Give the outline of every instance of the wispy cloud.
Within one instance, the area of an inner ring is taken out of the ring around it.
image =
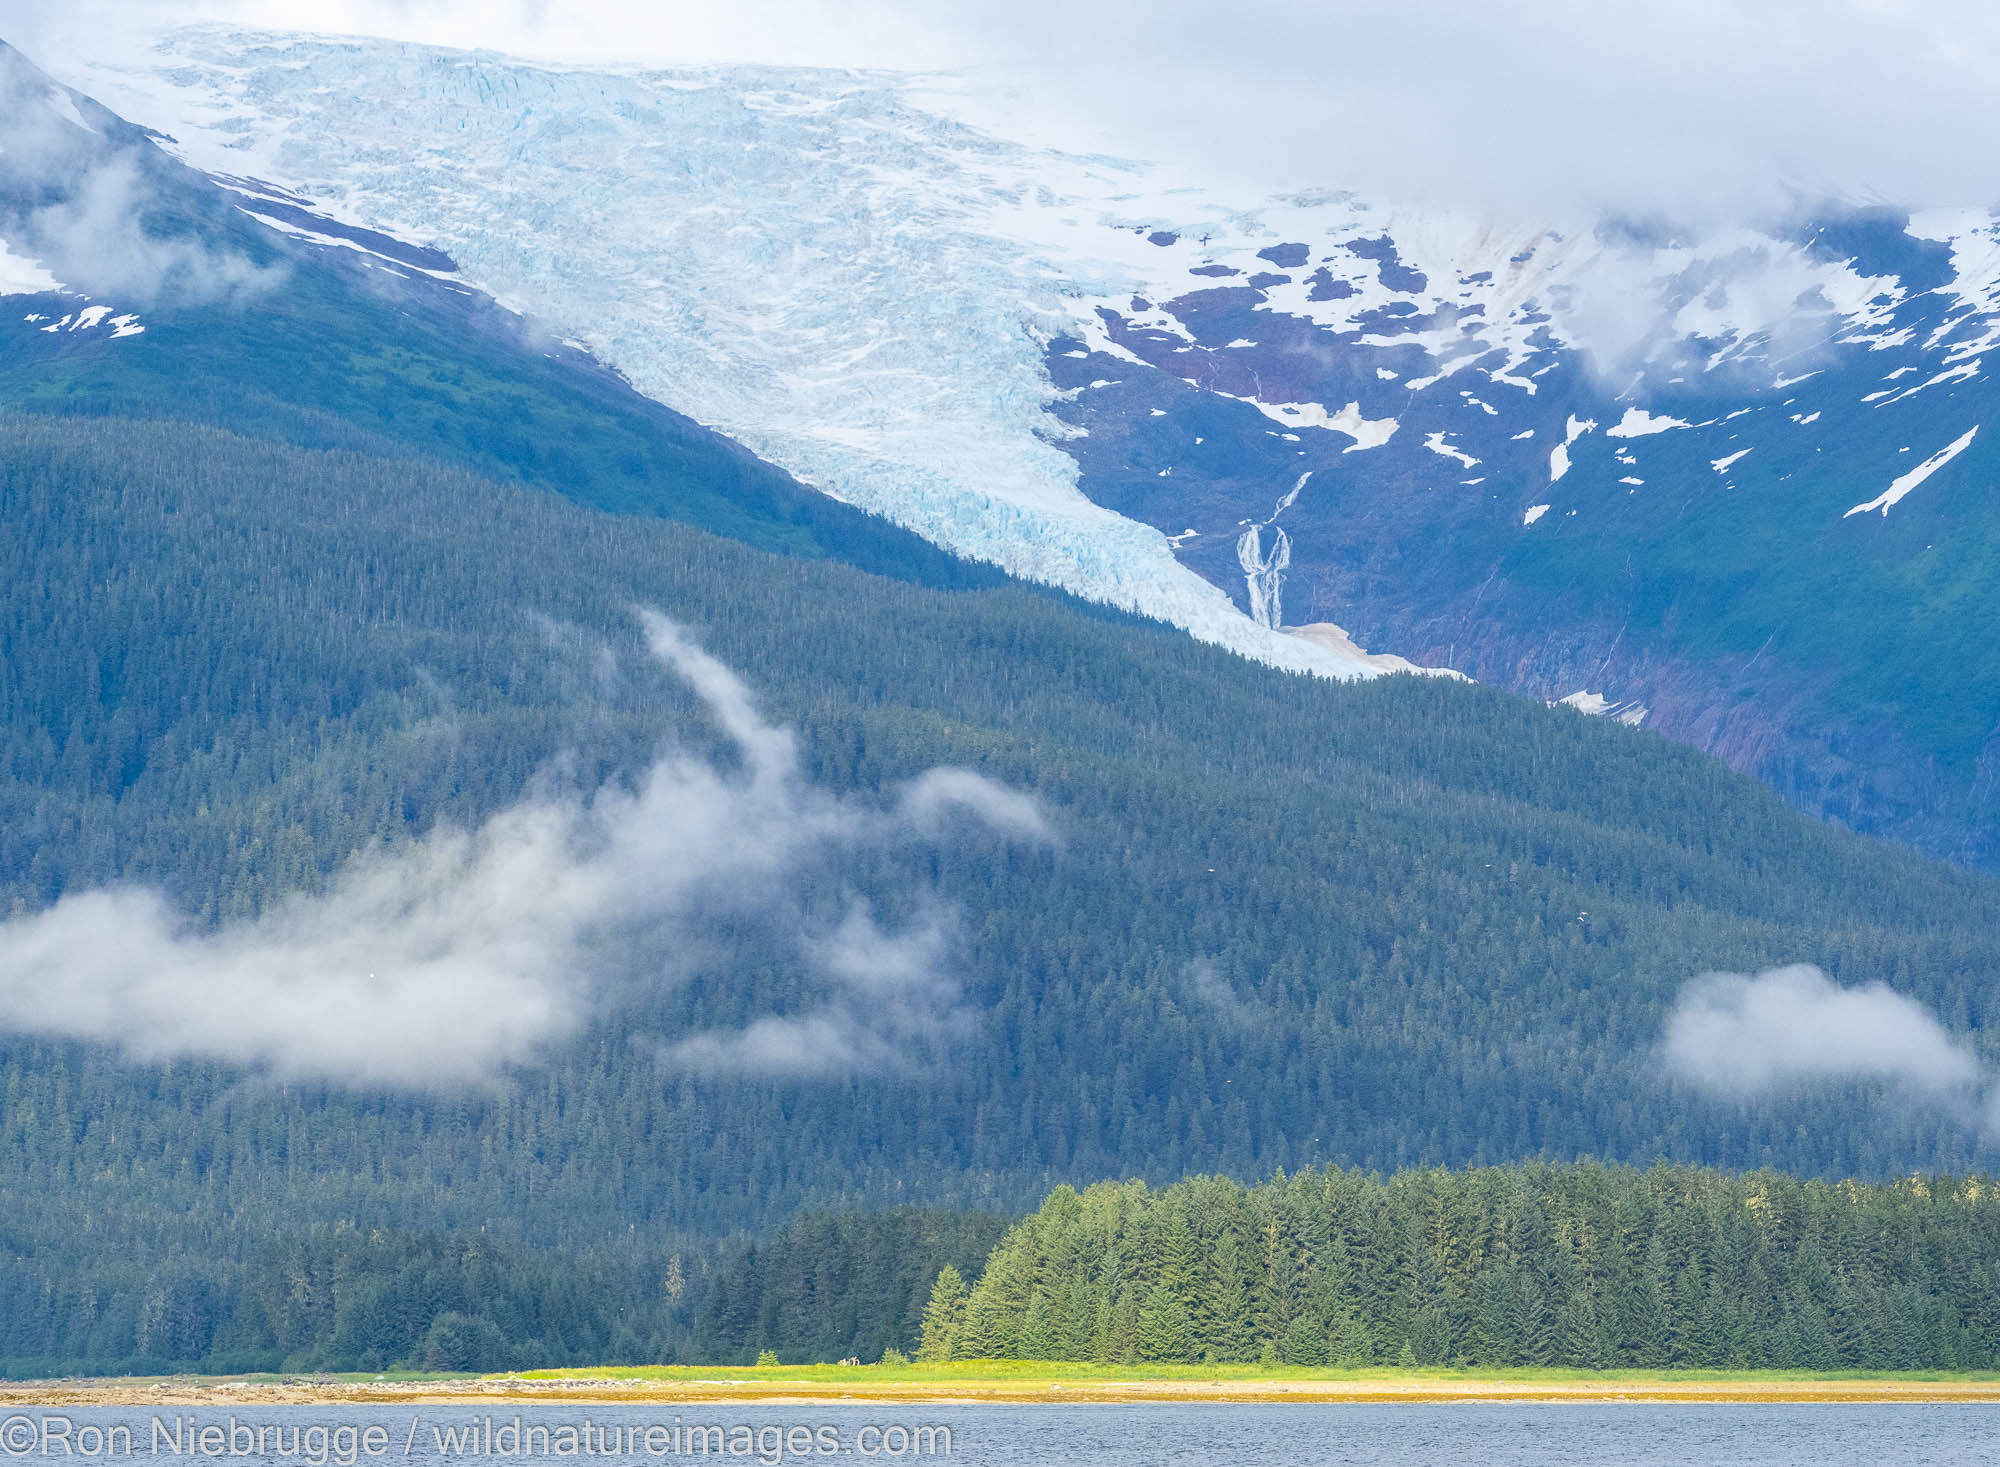
[[[164,158],[146,159],[148,141],[110,136],[110,119],[21,59],[0,54],[0,175],[13,206],[0,213],[0,225],[18,253],[32,253],[72,290],[130,306],[197,305],[263,293],[285,278],[282,266],[256,264],[238,251],[201,239],[149,169],[173,167]]]
[[[1690,982],[1681,992],[1665,1027],[1660,1053],[1669,1071],[1712,1095],[1744,1102],[1818,1083],[1850,1081],[1888,1082],[1907,1094],[1970,1116],[1993,1085],[1993,1076],[1964,1039],[1954,1035],[1921,1003],[1878,982],[1842,988],[1814,966],[1794,965],[1754,975],[1710,973]]]
[[[837,983],[832,998],[802,1015],[761,1017],[738,1029],[701,1032],[660,1048],[658,1057],[669,1067],[705,1074],[734,1073],[764,1076],[808,1076],[901,1068],[964,1029],[969,1020],[949,971],[948,953],[953,934],[949,917],[935,912],[901,932],[882,931],[864,905],[851,911],[835,933],[808,942],[811,958]]]
[[[890,931],[856,898],[831,925],[807,920],[796,878],[831,857],[952,836],[953,817],[982,823],[1014,838],[1043,839],[1048,825],[1033,799],[963,770],[931,769],[883,804],[831,794],[805,780],[792,732],[764,721],[742,680],[665,617],[642,613],[649,650],[692,687],[739,759],[727,769],[680,751],[663,754],[633,783],[531,796],[470,831],[438,830],[397,853],[357,858],[320,895],[292,897],[251,923],[197,931],[156,892],[130,888],[68,895],[43,912],[0,924],[0,1027],[112,1043],[140,1061],[202,1055],[279,1076],[402,1088],[465,1086],[532,1059],[604,1010],[647,988],[729,970],[732,954],[716,919],[733,916],[779,937],[831,996],[802,1014],[761,1016],[738,1030],[704,1033],[665,1049],[671,1062],[707,1071],[808,1074],[896,1064],[961,1023],[958,988],[949,964],[953,918],[928,892],[916,893],[919,919]]]
[[[1256,1027],[1262,1016],[1257,1007],[1242,1000],[1211,959],[1202,958],[1190,962],[1183,972],[1189,996],[1202,1008],[1228,1028],[1240,1030]]]
[[[35,211],[26,222],[26,234],[36,250],[75,289],[137,306],[192,306],[256,296],[278,286],[288,273],[281,265],[259,265],[237,251],[211,245],[190,233],[156,233],[146,227],[146,217],[164,206],[155,188],[129,156],[94,161],[68,185],[66,196]]]

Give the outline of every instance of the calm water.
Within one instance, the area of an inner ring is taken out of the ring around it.
[[[122,1462],[339,1467],[581,1461],[666,1464],[714,1460],[774,1463],[835,1457],[851,1462],[949,1461],[971,1467],[1023,1464],[1224,1467],[1258,1464],[1711,1464],[1804,1464],[1808,1466],[1993,1463],[2000,1458],[2000,1406],[1956,1405],[1308,1405],[682,1407],[494,1407],[294,1408],[26,1409],[0,1417],[0,1457],[17,1461]]]

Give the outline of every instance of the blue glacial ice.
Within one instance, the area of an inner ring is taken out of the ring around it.
[[[1257,624],[1177,559],[1162,534],[1089,503],[1050,415],[1045,343],[1076,316],[1078,300],[1129,286],[1116,260],[1099,267],[1063,248],[1063,230],[1094,231],[1099,221],[1050,192],[1051,178],[1088,200],[1134,190],[1123,164],[1040,153],[993,139],[910,103],[896,78],[738,68],[660,71],[564,70],[486,55],[205,27],[174,32],[137,63],[70,68],[108,104],[174,135],[190,163],[302,192],[334,215],[448,252],[469,282],[590,349],[648,394],[722,431],[836,497],[880,513],[957,552],[1181,626],[1198,637],[1288,668],[1358,676],[1378,669]],[[1028,214],[1054,239],[1021,238],[995,221]]]

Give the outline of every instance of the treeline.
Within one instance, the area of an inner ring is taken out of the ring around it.
[[[2000,1184],[1987,1177],[1921,1177],[1884,1185],[1808,1181],[1766,1171],[1740,1176],[1699,1168],[1532,1164],[1466,1171],[1414,1170],[1384,1179],[1357,1171],[1311,1170],[1256,1186],[1201,1176],[1155,1192],[1139,1182],[1058,1189],[997,1246],[970,1292],[959,1270],[942,1270],[926,1309],[919,1357],[1129,1361],[1259,1361],[1284,1364],[1959,1370],[2000,1367]]]

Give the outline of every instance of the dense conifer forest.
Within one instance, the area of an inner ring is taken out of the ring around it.
[[[641,993],[486,1088],[391,1091],[283,1080],[201,1057],[134,1060],[104,1045],[0,1035],[0,1354],[9,1369],[108,1368],[115,1362],[649,1359],[682,1347],[738,1248],[803,1210],[914,1205],[1017,1214],[1059,1182],[1357,1165],[1377,1170],[1589,1155],[1865,1176],[1978,1164],[1981,1142],[1954,1117],[1863,1085],[1739,1108],[1683,1092],[1652,1057],[1667,1004],[1700,971],[1815,961],[1845,983],[1881,979],[1977,1032],[2000,945],[1994,883],[1815,823],[1711,760],[1650,735],[1479,688],[1403,677],[1350,686],[1275,674],[1168,630],[1022,586],[948,590],[754,549],[656,518],[609,514],[421,460],[262,442],[179,423],[13,416],[0,429],[0,912],[18,916],[111,882],[156,885],[197,930],[249,918],[288,892],[320,890],[346,859],[500,809],[552,766],[587,787],[642,768],[666,742],[727,758],[689,692],[642,655],[633,607],[660,607],[743,676],[770,717],[798,732],[805,778],[861,800],[938,763],[967,767],[1038,796],[1057,836],[1030,847],[975,836],[839,875],[887,904],[913,872],[952,916],[959,1021],[938,1053],[810,1077],[688,1072],[657,1057],[674,1037],[810,1007],[816,980],[781,954],[746,949],[735,968]],[[864,1317],[818,1316],[787,1348],[871,1351],[911,1309],[900,1282]],[[750,1344],[746,1304],[708,1318],[718,1352]],[[790,1319],[780,1289],[742,1277],[728,1296]]]
[[[1990,1177],[1919,1177],[1884,1185],[1812,1182],[1766,1171],[1743,1175],[1666,1165],[1645,1171],[1591,1164],[1411,1171],[1388,1177],[1316,1169],[1249,1188],[1227,1178],[1197,1177],[1154,1192],[1138,1182],[1058,1189],[1002,1240],[969,1293],[960,1270],[941,1271],[925,1316],[919,1359],[1007,1358],[1113,1361],[1261,1361],[1294,1365],[1464,1365],[1489,1367],[1982,1370],[2000,1365],[2000,1191]]]
[[[1009,1225],[996,1215],[902,1208],[883,1212],[810,1213],[792,1220],[767,1240],[740,1245],[707,1285],[691,1336],[677,1349],[683,1358],[698,1362],[747,1363],[767,1348],[787,1360],[834,1361],[851,1357],[874,1363],[890,1350],[915,1351],[935,1279],[943,1270],[975,1278]]]

